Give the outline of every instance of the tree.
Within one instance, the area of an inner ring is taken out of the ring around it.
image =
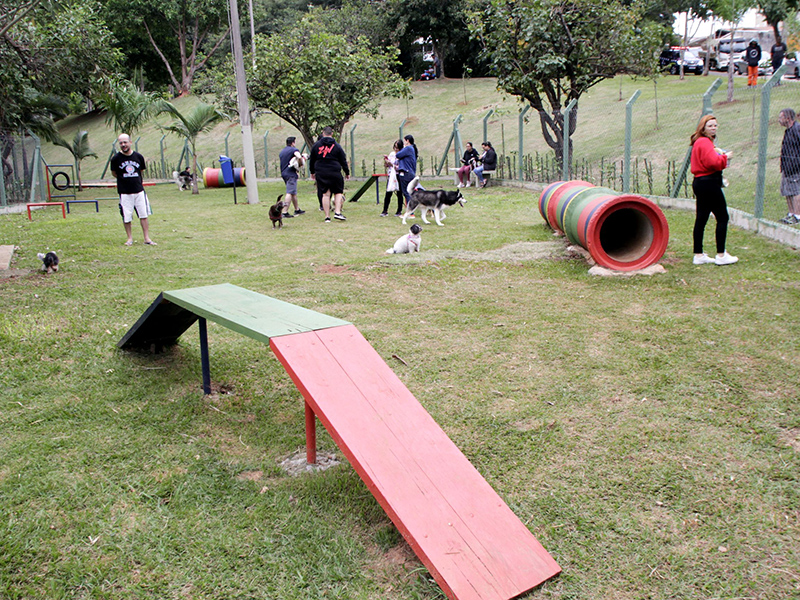
[[[569,132],[564,131],[563,109],[597,83],[621,73],[647,75],[654,73],[663,31],[661,27],[643,19],[641,7],[627,6],[616,0],[491,0],[483,13],[470,24],[473,31],[481,40],[485,54],[498,78],[498,87],[508,93],[520,97],[538,111],[543,137],[554,151],[558,162],[562,161],[564,136],[571,137],[577,124],[577,103],[571,116]]]
[[[217,123],[227,117],[212,105],[202,103],[197,106],[189,113],[184,115],[171,102],[161,102],[161,111],[175,117],[175,121],[170,125],[163,127],[163,129],[187,139],[192,147],[193,165],[193,175],[192,194],[198,194],[197,173],[196,140],[199,134],[209,130]]]
[[[397,49],[372,47],[364,37],[349,39],[345,35],[329,32],[313,10],[295,29],[280,35],[256,36],[256,68],[248,74],[248,88],[254,107],[270,110],[299,130],[308,146],[312,146],[318,133],[325,126],[331,126],[340,136],[345,124],[359,111],[375,117],[378,113],[379,99],[385,95],[399,97],[409,92],[409,85],[391,70],[397,65]]]
[[[97,101],[98,107],[106,111],[106,124],[112,124],[116,133],[126,133],[132,136],[160,107],[157,94],[140,91],[136,85],[128,81],[111,79],[108,84],[108,88],[99,94]]]
[[[106,8],[120,22],[116,27],[130,31],[133,27],[144,34],[161,60],[178,95],[183,96],[190,94],[195,74],[204,67],[209,59],[220,47],[228,35],[226,1],[214,0],[160,0],[156,2],[149,0],[105,0]]]
[[[78,184],[78,190],[82,191],[81,173],[80,169],[81,161],[86,158],[91,157],[97,158],[98,156],[89,146],[87,131],[77,131],[71,143],[68,142],[60,136],[54,140],[54,143],[67,149],[72,155],[75,161],[76,173]]]
[[[758,5],[759,9],[766,21],[773,29],[775,37],[776,43],[781,43],[783,40],[779,26],[780,22],[785,21],[796,15],[799,7],[798,0],[759,0]]]

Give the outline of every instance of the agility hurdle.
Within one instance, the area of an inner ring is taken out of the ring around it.
[[[172,345],[197,320],[199,327],[204,389],[210,389],[210,367],[206,322],[210,320],[270,346],[305,399],[308,460],[314,462],[316,418],[320,421],[445,594],[453,600],[511,600],[558,574],[561,568],[467,459],[355,327],[345,321],[228,284],[171,291],[162,292],[117,345],[123,349],[159,349]]]

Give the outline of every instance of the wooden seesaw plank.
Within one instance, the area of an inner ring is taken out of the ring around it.
[[[353,325],[273,338],[270,345],[311,407],[381,505],[449,598],[461,600],[509,600],[531,589],[560,572],[560,567],[430,416]]]

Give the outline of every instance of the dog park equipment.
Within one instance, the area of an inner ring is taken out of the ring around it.
[[[570,241],[586,249],[598,265],[614,270],[627,271],[642,269],[654,264],[660,260],[666,249],[669,236],[668,224],[663,213],[657,205],[642,196],[631,194],[621,194],[608,188],[596,187],[585,180],[558,181],[545,188],[539,199],[539,213],[556,232],[565,234]]]
[[[65,220],[66,218],[65,202],[38,202],[34,203],[26,203],[28,219],[32,221],[31,210],[32,207],[61,206],[62,210],[62,215]]]
[[[210,168],[208,167],[203,170],[203,183],[205,187],[210,188],[232,187],[237,186],[239,187],[246,186],[246,179],[245,168],[236,168],[232,169],[233,173],[229,179],[226,179],[222,168]]]
[[[79,200],[75,199],[76,200],[68,200],[64,203],[66,203],[66,210],[68,215],[70,212],[70,204],[94,204],[95,206],[96,212],[99,212],[99,204],[98,199],[91,200],[89,199],[83,199]]]
[[[380,203],[380,178],[388,176],[384,173],[379,173],[375,174],[372,174],[348,201],[355,202],[375,183],[376,188],[376,204]]]
[[[208,393],[210,382],[206,319],[269,345],[305,399],[305,416],[308,462],[316,462],[316,419],[320,419],[343,453],[447,596],[453,600],[511,600],[559,573],[561,568],[443,431],[356,328],[348,322],[228,284],[162,292],[118,344],[121,349],[160,348],[174,344],[195,321],[199,322],[204,388]]]

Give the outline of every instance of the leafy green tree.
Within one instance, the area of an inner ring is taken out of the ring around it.
[[[82,160],[89,157],[97,158],[99,156],[89,147],[88,135],[88,131],[77,131],[71,143],[68,142],[60,136],[54,140],[54,143],[65,148],[72,154],[75,163],[77,182],[78,180],[78,190],[82,191],[81,171],[80,168]]]
[[[177,95],[184,96],[190,94],[196,73],[205,67],[209,59],[221,46],[227,37],[229,30],[227,23],[227,2],[218,0],[160,0],[156,2],[149,0],[105,0],[105,10],[114,15],[115,28],[129,31],[137,31],[141,38],[147,39],[166,70]]]
[[[374,48],[365,37],[350,39],[345,35],[327,31],[324,23],[313,10],[296,28],[278,35],[256,37],[256,68],[248,74],[248,89],[255,108],[270,110],[298,129],[309,146],[313,145],[317,135],[324,126],[331,126],[340,136],[344,126],[357,112],[364,112],[374,117],[378,115],[379,99],[384,96],[399,97],[409,92],[409,85],[391,70],[397,65],[397,50],[392,48]]]
[[[644,76],[654,74],[664,28],[643,19],[643,10],[637,5],[626,6],[617,0],[492,0],[471,24],[472,30],[481,40],[485,55],[498,79],[498,88],[529,103],[538,112],[543,136],[560,162],[563,157],[563,142],[573,134],[577,125],[577,103],[569,121],[569,131],[564,131],[563,109],[600,81],[622,73]]]
[[[758,0],[758,8],[768,24],[773,28],[776,42],[781,43],[782,37],[779,24],[797,16],[799,5],[798,0]]]
[[[200,134],[209,130],[217,123],[227,117],[212,105],[204,103],[199,104],[188,114],[181,113],[175,105],[169,102],[161,102],[161,111],[174,117],[173,123],[162,128],[165,130],[180,136],[188,140],[192,148],[193,164],[193,175],[192,194],[199,194],[198,182],[196,147],[196,139]]]

